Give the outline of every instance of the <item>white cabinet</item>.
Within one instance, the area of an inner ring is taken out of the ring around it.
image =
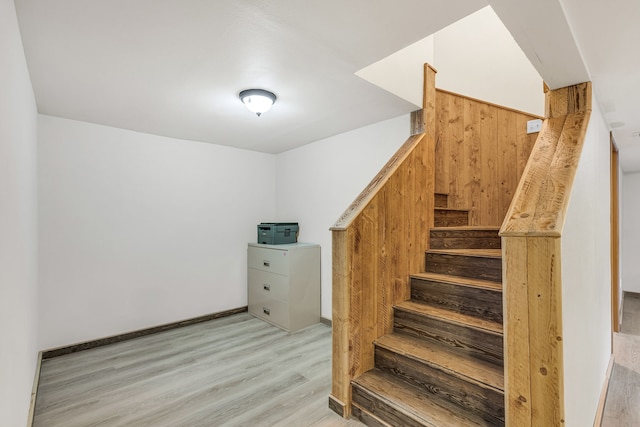
[[[292,332],[318,322],[320,318],[320,246],[316,244],[302,243],[275,245],[256,244],[250,243],[248,247],[248,312],[253,315],[285,330]]]

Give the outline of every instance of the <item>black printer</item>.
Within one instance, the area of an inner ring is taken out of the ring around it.
[[[299,226],[297,222],[277,222],[272,223],[260,223],[257,227],[258,242],[256,243],[274,245],[296,243],[299,230]]]

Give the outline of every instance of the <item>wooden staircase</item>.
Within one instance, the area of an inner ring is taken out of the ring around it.
[[[463,426],[505,426],[503,357],[501,259],[500,240],[497,227],[468,227],[468,211],[446,209],[446,195],[436,195],[435,221],[436,227],[430,233],[431,248],[426,252],[425,272],[411,275],[411,299],[394,305],[394,327],[392,333],[375,340],[375,367],[351,382],[353,415],[369,426],[423,426],[440,427]]]

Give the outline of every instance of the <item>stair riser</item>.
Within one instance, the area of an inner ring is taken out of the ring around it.
[[[502,262],[501,258],[484,257],[465,255],[432,253],[426,252],[425,267],[427,272],[452,275],[501,282],[502,280]]]
[[[443,321],[439,319],[421,315],[396,308],[394,312],[394,331],[407,334],[450,346],[473,357],[501,365],[503,361],[503,339],[502,335],[483,330],[468,327]]]
[[[475,414],[493,425],[504,425],[504,395],[498,391],[469,382],[419,361],[398,354],[383,348],[376,348],[375,355],[375,364],[377,368],[385,370],[418,387],[428,396],[446,406],[454,405]]]
[[[434,213],[434,227],[446,227],[465,226],[469,225],[469,215],[467,211],[462,211],[444,210],[436,209]]]
[[[502,303],[502,292],[498,291],[446,283],[415,278],[411,278],[411,299],[417,301],[433,306],[501,323],[503,322]]]
[[[361,407],[353,411],[353,415],[357,416],[361,421],[367,425],[378,427],[383,426],[372,417],[368,417],[362,410],[367,411],[376,417],[393,426],[420,427],[425,427],[424,425],[392,407],[376,397],[377,396],[371,394],[365,389],[356,384],[352,384],[352,402]]]
[[[448,206],[448,195],[439,193],[435,193],[434,197],[435,207],[436,208],[447,208]]]
[[[352,402],[352,416],[360,421],[367,426],[372,427],[391,427],[390,425],[380,420],[371,414],[366,410],[361,408],[356,404]]]
[[[430,247],[433,249],[501,249],[501,239],[495,230],[431,230],[430,235]]]

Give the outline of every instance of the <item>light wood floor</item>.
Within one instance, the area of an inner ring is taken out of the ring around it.
[[[614,334],[614,363],[604,408],[602,427],[635,427],[640,426],[640,295],[625,293],[624,297],[621,333]]]
[[[244,313],[229,317],[43,361],[34,420],[34,427],[143,426],[295,426],[363,426],[355,420],[344,420],[328,409],[331,367],[331,328],[320,323],[297,333],[288,334]]]

